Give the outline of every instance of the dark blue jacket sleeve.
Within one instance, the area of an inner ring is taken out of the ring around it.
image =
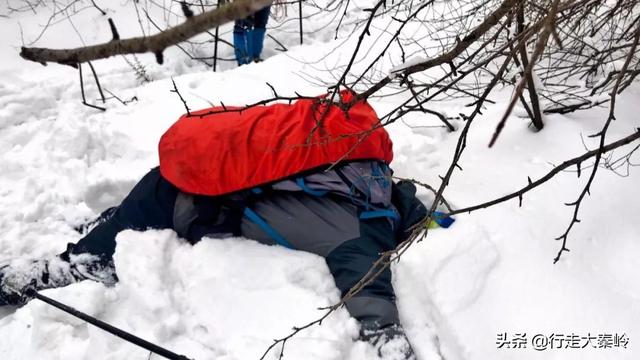
[[[329,268],[335,279],[337,285],[343,295],[371,270],[377,272],[372,267],[383,252],[394,249],[398,243],[405,240],[411,233],[411,227],[425,218],[427,212],[426,208],[415,195],[417,190],[414,185],[408,182],[402,182],[393,185],[392,202],[400,214],[401,218],[397,229],[393,229],[387,218],[381,218],[360,220],[360,237],[349,240],[336,247],[326,258]],[[399,323],[397,309],[395,303],[395,296],[391,281],[391,272],[389,267],[383,271],[352,298],[346,301],[346,306],[352,316],[360,321],[364,330],[382,328]]]
[[[387,218],[372,219],[360,220],[360,237],[346,241],[337,247],[326,257],[326,261],[335,281],[343,296],[369,271],[382,253],[395,247],[395,234]],[[360,321],[363,329],[375,329],[399,323],[393,288],[391,282],[391,270],[387,267],[374,279],[352,298],[346,301],[346,306],[353,317]]]

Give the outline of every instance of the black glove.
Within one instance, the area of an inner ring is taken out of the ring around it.
[[[362,329],[360,339],[368,342],[374,346],[378,351],[378,355],[385,358],[401,360],[416,360],[416,357],[410,344],[402,327],[398,325],[392,325],[380,329],[372,330]]]

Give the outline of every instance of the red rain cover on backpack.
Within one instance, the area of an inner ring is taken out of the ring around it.
[[[385,129],[379,126],[379,119],[371,106],[364,101],[359,101],[349,109],[348,115],[337,106],[331,106],[319,127],[317,122],[327,110],[327,105],[318,103],[319,98],[299,100],[292,104],[276,104],[250,108],[240,111],[223,112],[223,107],[215,107],[194,112],[190,116],[184,115],[164,133],[159,144],[160,170],[163,177],[184,192],[205,195],[219,195],[250,188],[285,178],[304,171],[331,164],[339,160],[376,159],[390,163],[393,157],[391,141]],[[344,90],[340,95],[344,103],[350,101],[354,95]]]

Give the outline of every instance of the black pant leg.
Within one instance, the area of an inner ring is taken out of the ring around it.
[[[62,255],[87,253],[98,256],[104,260],[111,261],[116,245],[115,238],[120,231],[128,229],[139,230],[173,228],[173,211],[178,189],[163,178],[160,174],[159,168],[156,167],[144,176],[136,185],[118,207],[113,211],[85,236]]]

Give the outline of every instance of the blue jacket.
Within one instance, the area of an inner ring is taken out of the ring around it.
[[[193,195],[182,192],[163,178],[157,168],[152,169],[134,188],[118,207],[107,210],[96,221],[96,225],[77,244],[71,245],[62,257],[67,259],[69,254],[89,253],[100,257],[105,264],[111,263],[116,244],[115,239],[117,233],[125,229],[174,229],[179,235],[192,243],[196,243],[206,236],[217,238],[229,236],[243,236],[267,244],[277,244],[298,250],[311,252],[324,257],[338,287],[343,295],[365,275],[382,252],[392,249],[409,235],[409,227],[425,218],[427,210],[415,196],[415,188],[412,183],[402,182],[396,184],[389,180],[391,172],[384,164],[372,161],[361,161],[344,165],[330,171],[315,171],[258,188],[217,197]],[[391,279],[391,271],[387,269],[346,303],[347,310],[367,328],[377,328],[399,323]]]

